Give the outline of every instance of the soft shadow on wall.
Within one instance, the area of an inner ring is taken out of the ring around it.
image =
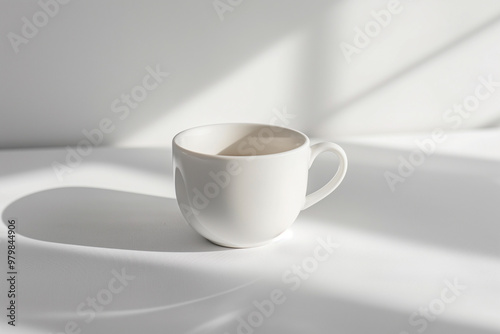
[[[96,128],[103,117],[113,118],[117,125],[116,130],[105,138],[104,144],[120,142],[158,119],[205,90],[217,85],[218,81],[241,68],[249,61],[277,43],[314,22],[334,1],[319,0],[312,2],[299,2],[292,6],[286,1],[261,2],[245,1],[232,12],[226,12],[222,22],[214,9],[211,1],[195,2],[118,1],[81,3],[75,2],[61,7],[59,12],[27,45],[21,45],[18,55],[13,52],[8,41],[3,41],[5,49],[1,97],[3,108],[10,111],[2,116],[1,123],[10,125],[0,135],[2,148],[74,145],[82,138],[82,130]],[[235,91],[227,91],[221,103],[204,103],[204,109],[177,114],[179,124],[166,124],[164,131],[174,132],[186,126],[181,123],[214,122],[231,119],[267,121],[272,108],[287,103],[287,97],[297,92],[285,92],[279,87],[290,80],[297,81],[292,77],[283,78],[283,70],[273,74],[273,66],[280,60],[274,59],[271,63],[249,78],[243,78],[240,87],[244,100],[234,99]],[[122,123],[111,110],[111,102],[125,94],[129,94],[134,86],[141,85],[147,66],[157,69],[171,74],[134,109],[130,107],[130,115]],[[20,34],[22,16],[27,16],[39,9],[36,4],[14,7],[4,3],[2,35],[12,31]],[[298,64],[285,68],[290,73]],[[165,135],[161,144],[169,143]],[[275,93],[262,95],[267,90]],[[263,104],[254,104],[264,99]],[[281,54],[286,57],[288,50]]]
[[[386,10],[389,2],[380,0],[358,2],[342,0],[318,0],[291,4],[283,0],[270,2],[262,1],[242,1],[224,14],[221,21],[211,1],[191,2],[122,1],[94,2],[72,2],[60,7],[59,11],[16,55],[7,38],[0,40],[5,51],[2,55],[0,100],[6,113],[0,114],[0,124],[8,125],[0,131],[0,148],[74,145],[84,138],[81,131],[97,128],[102,118],[110,118],[115,124],[115,129],[104,137],[103,144],[130,146],[169,146],[171,137],[182,129],[204,123],[235,121],[269,122],[273,108],[286,108],[296,116],[290,125],[314,135],[342,135],[402,131],[426,131],[440,124],[441,113],[472,89],[479,74],[491,74],[499,65],[493,41],[498,33],[500,5],[497,1],[485,1],[479,4],[468,1],[400,1],[402,10],[393,15],[389,24],[348,64],[339,47],[341,42],[353,43],[356,27],[363,28],[374,19],[372,11]],[[41,9],[36,2],[13,5],[6,3],[0,5],[0,33],[5,36],[10,32],[21,33],[23,16],[30,17]],[[143,78],[151,71],[170,72],[137,106],[127,107],[124,96],[143,84]],[[496,99],[488,102],[481,114],[497,113]],[[117,100],[122,112],[114,113],[111,106]],[[472,126],[485,126],[484,120]],[[487,124],[498,124],[489,118]]]

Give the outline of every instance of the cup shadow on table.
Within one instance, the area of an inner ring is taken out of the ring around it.
[[[211,243],[200,236],[186,224],[175,199],[106,189],[79,187],[67,187],[47,190],[27,195],[11,203],[4,211],[2,217],[5,224],[9,218],[15,217],[18,221],[17,232],[21,235],[34,239],[51,242],[96,247],[145,251],[174,252],[195,252],[218,251],[225,249]]]

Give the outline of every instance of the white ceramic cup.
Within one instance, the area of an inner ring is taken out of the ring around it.
[[[348,162],[344,150],[335,143],[323,142],[310,146],[309,138],[301,132],[286,128],[259,124],[215,124],[188,129],[176,135],[173,140],[173,161],[176,195],[178,203],[183,215],[189,224],[203,236],[214,243],[228,247],[242,248],[258,246],[269,242],[282,233],[294,222],[300,212],[321,200],[337,188],[345,176]],[[317,156],[324,151],[334,152],[339,158],[339,167],[333,178],[322,188],[306,196],[308,170]]]

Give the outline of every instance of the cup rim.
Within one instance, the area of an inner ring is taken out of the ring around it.
[[[230,160],[234,159],[237,160],[247,160],[250,156],[252,159],[269,157],[273,157],[291,154],[304,148],[310,146],[310,141],[307,135],[297,130],[282,126],[258,123],[251,123],[237,122],[235,123],[215,123],[196,126],[183,130],[175,135],[172,140],[172,146],[191,155],[208,158],[216,158]],[[229,126],[235,126],[248,125],[278,128],[293,132],[301,136],[305,140],[301,145],[288,150],[281,151],[281,152],[256,155],[246,155],[242,156],[234,155],[229,155],[211,154],[194,151],[186,148],[177,143],[177,140],[183,135],[193,130],[218,126],[222,125]]]

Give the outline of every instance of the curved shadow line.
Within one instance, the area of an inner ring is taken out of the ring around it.
[[[253,280],[221,292],[216,293],[206,296],[178,303],[153,307],[140,309],[133,309],[117,311],[110,311],[98,312],[95,317],[100,319],[107,318],[112,318],[124,316],[140,315],[145,314],[159,312],[161,311],[180,307],[193,304],[214,298],[231,293],[252,285],[263,278],[258,278]],[[55,313],[47,313],[41,314],[31,319],[47,319],[48,317],[66,320],[75,319],[74,312],[69,312],[61,313],[57,312]]]
[[[118,311],[107,312],[101,315],[101,318],[109,318],[121,316],[126,315],[136,315],[143,314],[152,313],[175,308],[193,304],[214,298],[231,293],[252,285],[262,278],[258,278],[251,281],[229,289],[224,291],[213,294],[207,296],[194,299],[178,303],[145,309]]]

